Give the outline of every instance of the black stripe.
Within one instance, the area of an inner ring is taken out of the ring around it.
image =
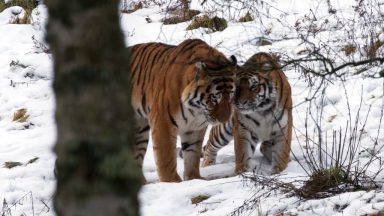
[[[144,117],[144,116],[140,109],[137,109],[136,111],[139,116]]]
[[[141,74],[143,74],[143,76],[139,76],[139,80],[138,83],[141,83],[141,90],[144,92],[144,87],[147,82],[147,76],[154,76],[152,69],[153,69],[153,64],[149,62],[149,61],[153,55],[154,51],[159,47],[159,44],[155,44],[157,43],[153,44],[153,48],[152,47],[149,47],[147,53],[147,55],[145,55],[145,58],[143,62],[140,63],[145,67],[142,70]],[[149,48],[152,48],[152,49],[149,50]],[[141,77],[143,77],[142,80],[141,79]],[[141,80],[141,82],[139,81]]]
[[[151,56],[150,55],[147,61],[145,63],[146,67],[145,68],[146,73],[144,75],[144,79],[142,83],[141,84],[141,88],[143,92],[144,90],[144,85],[150,83],[146,80],[147,78],[147,74],[148,70],[150,72],[149,77],[149,79],[154,77],[157,75],[154,75],[152,70],[154,67],[155,63],[158,59],[157,57],[159,53],[158,48],[162,49],[160,48],[163,48],[158,46],[160,45],[154,47],[156,48],[150,52],[153,54],[154,52],[155,54]],[[152,57],[152,59],[149,63],[150,57]]]
[[[252,153],[256,152],[255,151],[255,146],[250,143],[249,143],[251,147]]]
[[[211,85],[208,85],[205,90],[206,93],[210,93]]]
[[[256,126],[260,126],[260,124],[257,120],[252,118],[251,116],[247,115],[244,116],[247,118],[247,119],[252,121]]]
[[[192,109],[188,109],[188,110],[193,117],[195,117],[194,112]],[[198,108],[199,108],[199,107],[198,106]]]
[[[138,70],[138,67],[141,67],[143,64],[142,57],[143,59],[143,53],[145,53],[146,49],[154,44],[152,43],[146,43],[148,44],[143,44],[135,46],[133,47],[139,49],[138,53],[135,52],[133,48],[131,54],[132,62],[131,60],[131,65],[135,63],[136,61],[136,65],[133,66],[136,66],[131,68],[132,74],[131,78],[135,76],[137,72],[141,73],[141,70]]]
[[[216,130],[213,137],[215,143],[219,144],[221,146],[220,142],[219,141],[219,137],[218,137],[220,133],[218,132],[220,131]]]
[[[192,98],[193,99],[195,99],[197,96],[199,90],[201,86],[199,86],[195,89],[194,94]]]
[[[188,123],[187,119],[184,112],[183,104],[180,102],[180,109],[182,114],[183,120],[184,118],[185,123]]]
[[[229,135],[233,135],[232,134],[228,128],[227,130],[227,125],[229,125],[229,123],[226,123],[221,126],[223,127],[225,132]]]
[[[279,89],[277,87],[275,88],[277,92],[279,95],[279,100],[277,101],[281,101],[283,96],[282,94],[283,88],[283,80],[280,73],[279,72],[279,76],[280,80],[279,78],[280,82],[280,91],[278,91]]]
[[[208,146],[206,147],[211,146],[210,150],[211,148],[211,151],[213,146],[214,148],[214,149],[216,152],[222,148],[224,146],[221,146],[218,142],[217,144],[212,140],[211,139],[207,142],[209,143],[205,146]]]
[[[238,122],[241,127],[246,130],[248,130],[246,126],[241,122]]]
[[[277,106],[278,107],[282,108],[281,114],[277,117],[275,115],[276,121],[281,122],[279,121],[283,118],[286,105],[289,99],[287,98],[288,99],[284,101],[284,105],[282,107],[280,103],[281,102],[280,100]]]
[[[251,134],[251,139],[256,143],[259,141],[258,137],[253,134]]]
[[[136,161],[138,159],[144,159],[144,155],[142,154],[140,154],[135,157]]]
[[[178,126],[176,122],[171,114],[169,104],[168,106],[168,110],[167,108],[169,118],[171,122],[174,126],[178,128]]]
[[[200,127],[207,124],[207,121],[205,120],[198,126]]]
[[[175,53],[175,56],[178,56],[182,54],[180,53],[184,54],[188,53],[190,50],[194,49],[196,45],[201,44],[202,44],[202,41],[200,40],[192,40],[190,41],[185,41],[178,46],[177,47],[178,50],[179,48],[179,52]],[[206,44],[203,41],[204,45]]]
[[[138,133],[142,133],[149,130],[150,128],[150,126],[148,125],[146,126],[139,131]]]
[[[142,148],[138,148],[137,151],[146,151],[148,149],[143,147]]]
[[[158,51],[157,55],[158,54],[159,55],[158,60],[158,64],[161,65],[162,65],[162,68],[164,71],[168,68],[165,68],[165,63],[167,63],[165,57],[163,57],[164,53],[165,53],[171,49],[171,47],[166,47],[168,48],[161,50],[163,51]],[[156,76],[152,74],[152,77],[151,75],[148,83],[148,86],[153,86],[154,81],[156,80],[157,76]]]
[[[205,96],[205,94],[203,93],[201,93],[199,101],[203,101]]]
[[[196,141],[192,143],[185,142],[181,143],[182,147],[183,152],[184,151],[189,148],[189,147],[200,143],[202,141],[199,140],[197,141]]]
[[[145,91],[142,91],[143,95],[142,94],[141,104],[142,108],[145,113],[147,112],[146,109],[146,96]]]
[[[229,142],[222,133],[222,131],[219,131],[219,134],[222,141],[223,139],[224,143],[229,143]]]
[[[145,140],[140,140],[136,141],[135,145],[140,145],[141,144],[148,143],[148,139],[143,139]]]
[[[151,56],[152,53],[148,50],[146,50],[146,51],[142,56],[141,60],[140,61],[140,73],[137,82],[138,84],[142,84],[142,82],[145,82],[145,79],[147,75],[148,71],[148,60]],[[153,47],[156,48],[156,45],[153,43],[152,42],[151,46],[145,47],[148,49]],[[142,92],[143,90],[143,84],[142,86]],[[149,70],[150,72],[152,71],[150,70]],[[152,49],[151,50],[152,52]]]
[[[193,107],[200,108],[200,107],[193,103],[191,99],[190,101],[189,99],[188,104]],[[192,115],[194,116],[193,113]],[[189,108],[189,110],[190,110],[190,109]]]
[[[233,79],[223,78],[216,78],[218,79],[214,79],[212,82],[212,83],[217,84],[221,82],[233,81],[231,80]]]

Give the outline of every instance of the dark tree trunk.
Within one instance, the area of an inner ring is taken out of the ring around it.
[[[54,88],[56,96],[56,104],[57,140],[55,151],[57,155],[57,188],[54,200],[55,210],[58,216],[83,215],[101,216],[128,215],[138,215],[138,203],[137,196],[140,186],[141,174],[132,156],[133,127],[133,118],[130,102],[130,83],[128,69],[128,57],[124,43],[124,38],[119,26],[118,7],[118,0],[45,0],[49,13],[49,20],[47,30],[47,39],[53,54],[55,75]]]

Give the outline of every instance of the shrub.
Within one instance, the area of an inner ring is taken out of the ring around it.
[[[211,29],[213,32],[218,31],[223,31],[226,27],[227,29],[227,22],[224,18],[220,18],[216,16],[212,18],[210,18],[206,15],[198,17],[197,18],[196,16],[190,25],[188,26],[186,30],[191,30],[196,29],[201,27]]]
[[[348,56],[356,52],[356,46],[355,46],[352,44],[349,44],[345,45],[342,49],[342,51],[346,54],[344,55]]]
[[[137,3],[132,3],[128,4],[127,1],[128,0],[124,0],[122,3],[122,6],[120,10],[123,13],[131,13],[135,12],[135,11],[143,8],[143,3],[141,1]]]
[[[193,17],[201,13],[197,10],[189,10],[185,11],[181,9],[177,9],[171,12],[170,11],[169,17],[164,19],[163,22],[166,25],[171,24],[175,24],[191,20]]]
[[[9,22],[12,24],[29,24],[31,23],[31,19],[32,11],[38,5],[38,1],[34,0],[13,0],[6,3],[5,3],[2,1],[0,1],[0,12],[1,12],[6,9],[13,6],[18,6],[22,7],[25,11],[25,13],[23,17],[22,18],[18,17],[17,17]]]
[[[191,199],[191,203],[196,205],[200,203],[209,198],[209,196],[205,195],[200,195],[196,196],[192,198]]]
[[[254,20],[254,19],[250,13],[249,14],[249,10],[244,16],[240,17],[239,22],[249,22]]]

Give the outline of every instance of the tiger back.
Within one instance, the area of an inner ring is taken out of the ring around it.
[[[203,166],[207,166],[215,164],[217,153],[220,149],[229,143],[234,138],[234,142],[236,163],[235,173],[240,173],[253,169],[251,159],[254,154],[257,144],[261,143],[260,150],[264,157],[270,161],[272,165],[271,174],[279,173],[286,168],[290,158],[290,154],[292,134],[292,108],[291,87],[276,58],[267,53],[260,52],[249,58],[243,66],[241,66],[237,73],[236,90],[234,101],[235,110],[231,121],[219,125],[212,128],[207,144],[204,148],[203,157],[204,155]]]
[[[149,132],[151,132],[157,170],[160,181],[173,182],[178,182],[182,180],[176,170],[176,146],[177,136],[180,136],[184,159],[184,180],[200,178],[199,165],[203,138],[208,124],[218,124],[229,120],[232,112],[231,101],[235,91],[234,74],[236,63],[235,58],[228,59],[219,51],[211,47],[201,40],[195,39],[189,39],[176,46],[159,43],[150,43],[140,44],[129,47],[131,55],[131,61],[132,105],[135,112],[136,132],[136,142],[134,148],[135,157],[139,165],[142,166],[149,139]]]

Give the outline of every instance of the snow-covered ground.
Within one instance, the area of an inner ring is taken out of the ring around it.
[[[33,12],[33,23],[27,25],[9,24],[10,19],[23,13],[21,7],[12,7],[0,13],[0,199],[6,202],[3,206],[3,211],[8,209],[8,215],[54,215],[52,208],[52,196],[55,186],[53,171],[55,156],[52,151],[56,136],[54,117],[54,94],[51,87],[53,79],[52,58],[38,42],[44,43],[44,27],[47,17],[46,6],[40,5]],[[233,54],[238,57],[240,64],[256,52],[262,51],[283,52],[294,56],[303,48],[298,39],[273,41],[284,33],[290,37],[293,30],[286,26],[295,26],[295,21],[311,11],[315,12],[319,21],[327,14],[328,8],[324,1],[298,0],[268,1],[272,7],[269,12],[271,16],[284,20],[285,26],[273,19],[258,20],[241,24],[236,20],[247,11],[231,11],[224,7],[213,13],[213,0],[201,7],[200,1],[194,0],[190,6],[209,14],[216,14],[231,18],[228,23],[228,28],[221,32],[208,33],[202,28],[190,31],[185,30],[189,22],[180,23],[175,25],[163,25],[162,20],[166,14],[165,8],[169,3],[160,6],[150,6],[129,14],[121,14],[121,25],[126,37],[127,45],[153,41],[176,44],[188,38],[200,38],[221,51],[228,56]],[[233,145],[231,144],[219,152],[217,165],[201,169],[203,177],[214,180],[195,180],[178,183],[159,183],[151,147],[149,147],[144,164],[144,173],[150,183],[143,186],[140,195],[142,216],[160,216],[173,215],[180,216],[195,215],[220,216],[227,215],[256,193],[264,193],[269,188],[256,188],[244,183],[241,177],[234,175],[234,158]],[[384,145],[384,125],[380,121],[384,103],[383,90],[383,79],[364,79],[359,76],[347,76],[345,83],[334,81],[327,88],[312,104],[323,104],[322,129],[327,132],[335,129],[344,128],[349,118],[349,108],[353,120],[360,107],[361,127],[366,117],[367,121],[362,135],[360,152],[374,149],[374,140],[377,136],[376,150]],[[345,193],[328,198],[308,201],[276,191],[262,198],[253,213],[247,212],[240,215],[364,215],[374,213],[384,209],[384,192],[380,190],[367,192],[361,191]],[[305,130],[307,109],[310,103],[301,103],[314,92],[296,70],[289,69],[285,71],[292,87],[294,128],[292,151],[296,156],[278,178],[287,181],[306,178],[303,170],[297,160],[305,164],[300,146],[305,143]],[[354,1],[332,1],[334,8],[342,12],[344,17],[352,16]],[[19,109],[26,109],[29,116],[25,122],[13,121],[14,115]],[[269,166],[257,151],[254,161],[262,167],[256,171],[261,174]],[[270,31],[268,38],[272,40],[272,45],[258,46],[258,39],[266,36],[266,30]],[[2,166],[7,162],[21,162],[22,165],[9,169]],[[209,198],[197,204],[192,204],[191,199],[198,196],[205,196]],[[322,37],[342,37],[336,32],[325,32]],[[313,134],[315,125],[309,120],[308,131]],[[178,172],[183,173],[182,159],[178,159]],[[372,163],[371,170],[379,169],[378,163]],[[377,157],[384,157],[384,151],[379,151]],[[360,158],[363,162],[368,160],[362,153]],[[377,179],[382,180],[384,175],[380,173]],[[151,19],[151,24],[146,21],[147,17]],[[39,159],[28,163],[33,158]]]

